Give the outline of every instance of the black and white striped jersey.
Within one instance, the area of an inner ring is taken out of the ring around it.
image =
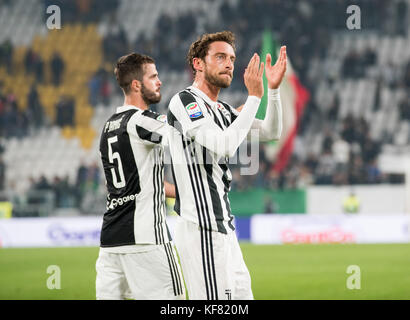
[[[177,193],[175,207],[175,211],[183,218],[198,224],[203,229],[226,233],[235,230],[228,196],[232,175],[228,165],[228,158],[219,156],[198,142],[192,134],[194,129],[196,133],[201,130],[206,131],[216,125],[222,130],[228,128],[238,115],[237,111],[229,105],[221,101],[214,102],[197,88],[191,86],[177,94],[170,100],[168,115],[169,133],[169,146],[172,164],[172,172]]]
[[[107,210],[104,215],[101,236],[101,247],[111,247],[126,246],[138,244],[161,244],[168,243],[171,239],[165,219],[166,214],[165,203],[164,176],[164,145],[167,139],[167,129],[166,116],[148,110],[144,111],[133,106],[123,106],[117,108],[116,113],[106,122],[101,135],[100,144],[100,153],[105,175],[108,194],[107,199]]]

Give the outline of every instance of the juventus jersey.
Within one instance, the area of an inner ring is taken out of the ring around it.
[[[140,244],[161,244],[168,243],[171,239],[165,219],[166,212],[165,207],[164,174],[164,145],[166,141],[166,116],[158,114],[148,110],[143,111],[133,106],[123,106],[117,108],[116,113],[106,122],[101,135],[100,144],[100,153],[105,175],[108,194],[107,199],[107,210],[104,215],[101,236],[101,247],[113,247]]]
[[[224,131],[238,116],[237,111],[229,105],[221,101],[214,102],[197,88],[191,86],[177,94],[171,99],[168,112],[169,136],[169,144],[172,166],[172,172],[176,189],[176,196],[175,211],[183,218],[199,225],[202,229],[220,232],[226,234],[234,230],[233,219],[228,194],[232,177],[228,164],[228,158],[221,158],[191,138],[189,134],[192,129],[207,130],[210,123],[214,123]]]

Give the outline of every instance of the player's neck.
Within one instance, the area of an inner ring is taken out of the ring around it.
[[[216,102],[218,100],[218,96],[221,88],[219,87],[214,86],[204,79],[195,79],[195,80],[192,86],[197,88],[207,95],[211,100]]]
[[[145,102],[140,95],[136,95],[130,94],[131,95],[126,95],[124,99],[124,105],[129,105],[134,106],[138,108],[143,110],[147,110],[148,109],[148,105]]]

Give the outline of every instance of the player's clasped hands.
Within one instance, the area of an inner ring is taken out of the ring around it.
[[[255,53],[251,59],[246,69],[245,68],[244,79],[245,85],[248,91],[248,96],[256,96],[260,98],[262,97],[264,93],[263,80],[264,62],[260,63],[260,59],[259,55]]]

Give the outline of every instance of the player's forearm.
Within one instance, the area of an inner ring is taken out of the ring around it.
[[[176,198],[176,196],[175,185],[172,184],[166,181],[164,181],[165,195],[168,198]]]
[[[230,157],[234,155],[240,145],[246,137],[251,127],[256,115],[261,99],[255,96],[249,96],[242,110],[239,115],[231,125],[225,130],[216,129],[205,130],[201,130],[194,133],[196,141],[221,157]]]
[[[279,89],[268,89],[268,103],[264,120],[255,119],[252,129],[257,129],[260,142],[261,141],[265,141],[278,140],[281,136],[283,125],[283,119],[282,106],[280,96]]]

